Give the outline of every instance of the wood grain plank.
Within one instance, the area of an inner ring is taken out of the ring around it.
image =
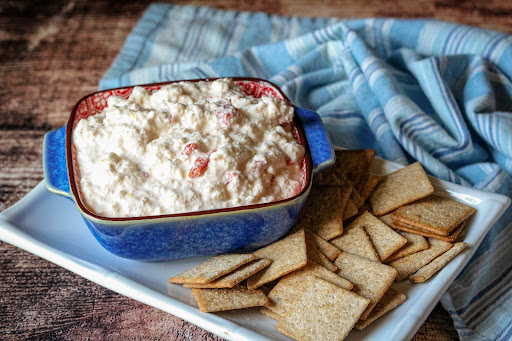
[[[205,331],[174,316],[136,301],[127,298],[76,275],[53,264],[5,243],[0,243],[0,291],[4,294],[0,295],[0,335],[9,339],[63,339],[76,340],[85,339],[100,340],[104,339],[115,340],[139,339],[200,340],[223,340]]]

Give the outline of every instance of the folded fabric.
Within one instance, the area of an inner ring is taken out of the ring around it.
[[[498,32],[431,20],[408,20],[376,19],[352,20],[286,17],[246,12],[224,11],[206,7],[176,6],[165,4],[154,4],[149,7],[128,38],[122,50],[99,84],[101,89],[179,79],[207,78],[229,76],[248,76],[268,79],[282,88],[295,105],[317,111],[324,121],[335,144],[349,148],[375,148],[381,157],[404,164],[419,160],[430,174],[462,185],[512,196],[512,37]],[[454,324],[462,340],[506,340],[512,338],[512,249],[508,244],[512,239],[512,212],[510,208],[491,230],[470,262],[442,298],[442,303],[454,319]]]

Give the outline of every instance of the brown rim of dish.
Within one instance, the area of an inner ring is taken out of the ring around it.
[[[99,91],[91,93],[81,98],[75,105],[68,120],[66,127],[66,156],[67,172],[70,186],[75,202],[83,213],[98,220],[109,221],[116,221],[120,222],[125,221],[150,220],[166,218],[175,218],[191,216],[198,216],[229,212],[257,209],[285,203],[293,200],[303,195],[310,185],[312,174],[312,161],[311,154],[306,136],[301,121],[295,113],[294,118],[294,123],[305,148],[306,178],[305,184],[301,191],[295,196],[285,199],[273,202],[233,207],[198,211],[162,215],[118,218],[119,217],[107,217],[98,215],[90,211],[79,196],[76,181],[73,170],[72,159],[71,140],[73,129],[73,124],[77,108],[82,101],[89,97],[101,92],[108,91],[132,88],[136,86],[146,87],[151,86],[166,85],[179,82],[189,82],[212,81],[224,78],[230,78],[236,81],[251,81],[269,84],[277,91],[290,106],[294,107],[290,101],[279,87],[273,83],[263,79],[247,77],[219,77],[215,78],[209,78],[186,80],[180,80],[165,82],[136,85],[116,88]]]

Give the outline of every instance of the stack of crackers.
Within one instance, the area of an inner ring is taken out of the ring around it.
[[[201,311],[210,312],[261,306],[262,313],[278,321],[276,330],[296,340],[343,340],[353,328],[362,329],[406,300],[406,295],[392,288],[392,282],[408,279],[414,283],[426,281],[467,246],[465,242],[457,242],[470,216],[475,213],[475,209],[448,198],[433,194],[434,189],[421,165],[416,163],[383,177],[371,174],[370,170],[375,154],[374,150],[336,150],[336,164],[315,178],[312,189],[302,213],[292,231],[282,239],[250,254],[236,254],[216,256],[170,279],[170,283],[179,283],[191,289]]]

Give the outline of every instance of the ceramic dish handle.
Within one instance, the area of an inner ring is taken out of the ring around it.
[[[65,145],[66,143],[66,128],[65,126],[57,130],[47,133],[44,138],[43,149],[43,163],[44,177],[47,188],[54,193],[65,196],[70,196],[70,192],[69,181],[67,172],[66,151]]]
[[[324,125],[319,115],[315,112],[305,109],[295,107],[295,110],[302,123],[309,146],[313,162],[313,175],[318,174],[326,168],[335,163],[335,153],[328,134]]]

